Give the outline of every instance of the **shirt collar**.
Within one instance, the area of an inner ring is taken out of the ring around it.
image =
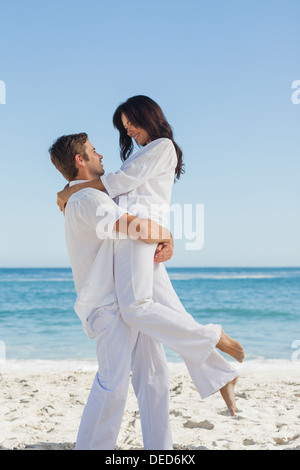
[[[70,182],[69,183],[69,187],[73,186],[77,184],[84,183],[90,180],[74,180]]]

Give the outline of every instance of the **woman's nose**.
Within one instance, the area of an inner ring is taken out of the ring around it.
[[[133,130],[134,129],[127,129],[127,133],[129,137],[130,136],[131,137]]]

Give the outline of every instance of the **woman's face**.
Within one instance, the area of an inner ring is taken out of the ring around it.
[[[124,127],[127,132],[128,136],[134,139],[138,145],[143,146],[151,142],[151,139],[147,131],[142,128],[134,126],[128,119],[126,115],[122,113],[121,117],[122,121]]]

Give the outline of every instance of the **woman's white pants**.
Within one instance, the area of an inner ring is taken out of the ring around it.
[[[236,377],[237,373],[231,366],[215,349],[221,335],[221,326],[211,324],[204,326],[198,323],[186,312],[173,288],[168,275],[163,265],[152,263],[155,247],[138,241],[124,240],[117,241],[114,257],[115,283],[119,306],[115,304],[94,309],[88,320],[88,328],[96,340],[99,367],[81,421],[75,449],[114,449],[117,440],[126,401],[131,371],[133,387],[138,400],[145,450],[165,450],[172,449],[172,437],[169,416],[169,371],[162,343],[181,354],[201,397],[205,398],[218,390]]]
[[[237,373],[231,366],[215,349],[221,334],[221,326],[214,324],[202,325],[195,321],[193,317],[186,312],[174,290],[163,263],[153,264],[153,258],[156,247],[139,241],[134,241],[127,239],[117,244],[114,255],[115,283],[119,306],[122,317],[127,324],[174,350],[182,356],[201,397],[205,398],[221,388],[236,377]]]

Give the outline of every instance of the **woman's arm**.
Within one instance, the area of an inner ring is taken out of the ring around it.
[[[174,171],[174,175],[177,161],[175,149],[173,143],[168,139],[165,138],[154,141],[136,153],[134,158],[129,159],[124,162],[121,169],[114,173],[104,174],[101,178],[87,181],[86,183],[81,183],[65,189],[57,193],[57,204],[63,212],[68,200],[73,193],[85,188],[92,188],[107,192],[112,199],[120,195],[128,192],[140,186],[147,180],[158,177],[161,173],[167,170]]]
[[[161,138],[152,142],[125,161],[122,165],[121,169],[114,173],[104,174],[101,179],[109,196],[113,199],[117,196],[127,193],[139,187],[147,181],[158,178],[164,173],[168,172],[171,176],[173,174],[175,179],[175,170],[177,163],[177,158],[175,148],[171,140],[165,138]]]
[[[65,187],[63,190],[57,193],[57,204],[62,212],[64,209],[66,205],[68,200],[71,196],[74,193],[80,190],[87,188],[92,188],[97,189],[101,191],[106,191],[106,190],[100,178],[99,178],[92,180],[88,180],[87,182],[83,183],[79,183],[75,185],[70,187],[70,186]]]

